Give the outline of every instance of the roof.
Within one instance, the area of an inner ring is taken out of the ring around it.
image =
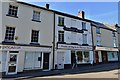
[[[58,11],[50,9],[44,8],[46,7],[41,7],[36,5],[24,2],[18,1],[16,2],[18,3],[30,6],[38,8],[49,11],[53,12],[57,14],[69,17],[81,20],[89,22],[91,22],[91,20],[87,19],[79,18],[81,17],[76,16],[66,13],[65,13]]]
[[[58,11],[50,9],[45,8],[45,7],[38,6],[33,4],[28,3],[19,1],[16,2],[18,3],[30,6],[38,8],[52,12],[57,14],[69,17],[76,19],[85,21],[90,22],[91,22],[91,24],[97,27],[109,30],[113,31],[117,31],[114,29],[110,28],[102,23],[101,23],[87,19],[84,19],[77,16],[66,13],[65,13]]]
[[[110,25],[97,22],[93,22],[93,20],[91,23],[93,26],[105,29],[113,31],[116,31],[115,26],[114,24],[114,29],[112,25],[111,27]]]

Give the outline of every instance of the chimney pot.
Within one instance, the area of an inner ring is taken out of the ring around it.
[[[46,9],[49,9],[49,4],[46,4]]]
[[[79,11],[78,13],[78,17],[85,19],[85,12],[83,11]]]

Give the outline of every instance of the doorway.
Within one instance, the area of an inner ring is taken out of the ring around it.
[[[58,69],[64,69],[64,52],[58,52],[57,55],[57,65]]]
[[[95,59],[97,65],[99,62],[99,58],[98,51],[95,51]]]
[[[74,59],[76,56],[75,55],[75,51],[71,51],[71,67],[74,63]]]
[[[107,63],[108,62],[107,51],[102,51],[102,61],[103,63]]]
[[[48,70],[49,68],[49,54],[51,53],[44,53],[43,58],[43,68],[44,70]]]
[[[7,73],[5,73],[9,75],[12,74],[17,74],[17,67],[18,57],[18,53],[11,51],[8,56],[8,66]]]

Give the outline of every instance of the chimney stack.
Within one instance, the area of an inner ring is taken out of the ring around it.
[[[78,13],[78,17],[83,18],[81,19],[85,19],[85,12],[83,11],[79,11]]]
[[[49,4],[46,4],[46,9],[49,9]]]

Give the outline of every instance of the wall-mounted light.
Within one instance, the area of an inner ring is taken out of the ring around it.
[[[15,40],[18,40],[18,36],[15,36]]]

